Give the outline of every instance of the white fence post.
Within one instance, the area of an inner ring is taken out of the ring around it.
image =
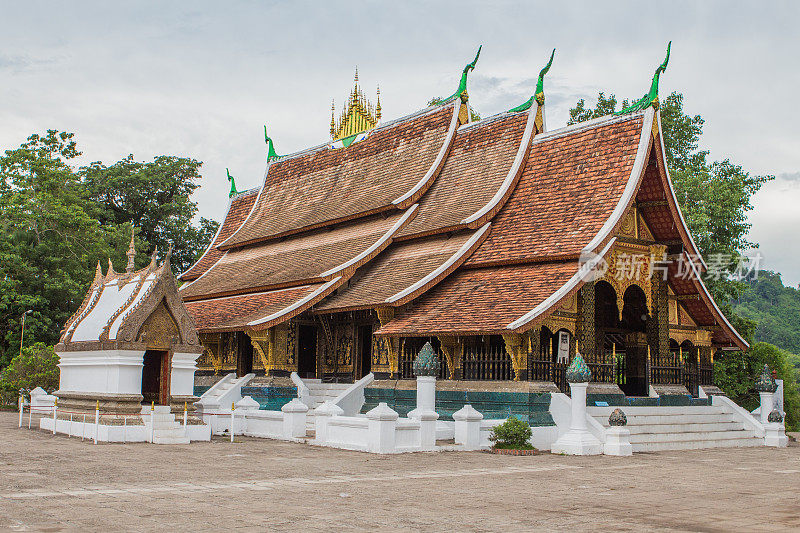
[[[187,425],[188,409],[187,402],[185,402],[184,404],[183,421],[183,425],[185,431]]]
[[[96,401],[95,422],[94,444],[97,444],[99,436],[99,423],[100,419],[99,400]]]
[[[395,451],[396,441],[396,427],[399,416],[397,412],[388,407],[385,402],[381,402],[378,406],[366,413],[369,422],[368,429],[368,451],[375,453],[391,453]]]
[[[234,415],[235,408],[235,404],[236,403],[232,402],[231,410],[230,431],[230,442],[233,443],[234,441],[234,431],[235,413]]]
[[[21,391],[20,393],[19,400],[19,428],[21,428],[23,423],[24,401],[24,396]]]
[[[315,432],[315,441],[319,444],[325,444],[328,439],[328,424],[331,418],[338,415],[341,415],[345,412],[341,408],[330,401],[326,401],[314,410]]]
[[[762,424],[767,424],[769,414],[773,409],[775,403],[774,400],[774,392],[759,391],[760,401],[760,420]]]
[[[53,435],[57,434],[56,433],[57,417],[57,398],[54,402],[53,409]]]
[[[474,409],[470,404],[465,404],[463,408],[453,414],[453,418],[455,422],[454,435],[454,442],[463,446],[465,450],[478,450],[480,447],[480,429],[483,418],[483,414]]]
[[[154,443],[154,428],[155,424],[154,413],[154,401],[151,401],[150,426],[150,443]]]
[[[294,398],[280,409],[283,413],[283,433],[285,438],[301,438],[306,436],[306,420],[308,408],[300,399]]]

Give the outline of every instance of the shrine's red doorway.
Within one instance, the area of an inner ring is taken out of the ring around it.
[[[170,377],[171,357],[170,352],[159,350],[146,350],[143,357],[142,380],[141,391],[144,403],[149,404],[153,402],[160,405],[169,405],[170,387]]]

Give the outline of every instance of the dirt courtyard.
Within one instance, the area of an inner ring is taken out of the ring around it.
[[[605,456],[574,457],[546,454],[525,457],[499,456],[477,452],[447,452],[380,456],[251,438],[232,443],[222,438],[184,446],[97,444],[39,430],[17,429],[17,414],[3,411],[0,415],[0,529],[11,531],[196,531],[237,529],[247,531],[629,531],[669,531],[800,530],[800,446],[794,443],[787,449],[756,448],[646,453],[627,458]]]

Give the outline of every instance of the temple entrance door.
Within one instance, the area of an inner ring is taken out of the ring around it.
[[[144,403],[149,404],[153,402],[159,405],[169,405],[170,392],[171,357],[169,351],[155,350],[146,350],[143,357],[142,380],[141,389]]]
[[[371,369],[372,347],[372,326],[369,325],[358,326],[359,363],[359,366],[356,372],[355,378],[359,379],[370,373]]]
[[[620,387],[627,396],[649,396],[649,386],[647,352],[647,327],[648,313],[645,293],[640,287],[633,285],[626,290],[623,297],[624,303],[622,314],[621,328],[625,333],[625,385]]]
[[[303,378],[316,378],[316,363],[317,327],[312,325],[306,325],[300,324],[298,330],[298,375]]]
[[[242,377],[252,372],[253,368],[253,362],[254,350],[249,337],[245,332],[236,332],[237,352],[237,376]]]

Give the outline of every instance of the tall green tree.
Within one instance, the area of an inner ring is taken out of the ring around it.
[[[173,246],[171,261],[176,274],[188,268],[216,231],[218,223],[202,217],[197,228],[190,223],[197,212],[197,204],[189,198],[199,185],[201,162],[193,159],[170,156],[157,156],[150,162],[136,162],[132,154],[109,167],[97,161],[79,171],[92,205],[91,213],[104,227],[130,223],[137,227],[137,234],[146,255],[150,255],[156,247],[164,254],[169,246]]]
[[[96,263],[110,257],[119,271],[125,268],[132,223],[137,229],[138,268],[150,261],[147,256],[157,244],[162,254],[173,245],[173,268],[176,272],[188,267],[207,246],[219,224],[203,218],[196,227],[190,223],[198,208],[189,198],[198,185],[200,161],[162,155],[147,163],[137,162],[130,156],[110,166],[97,162],[80,169],[75,169],[74,160],[80,155],[73,134],[49,130],[44,135],[34,134],[17,149],[7,150],[0,158],[0,368],[20,350],[21,320],[24,311],[31,310],[25,321],[25,345],[38,341],[50,344],[57,342],[61,328],[80,304],[93,277]]]
[[[109,254],[108,242],[117,228],[101,226],[92,216],[79,178],[69,164],[79,154],[72,134],[50,130],[44,135],[33,135],[17,149],[7,151],[0,159],[0,309],[0,357],[6,362],[19,350],[22,314],[27,310],[33,310],[26,318],[26,339],[51,343],[56,340],[60,329],[80,303],[87,285],[92,280],[94,263]]]
[[[753,208],[751,198],[771,176],[753,176],[740,166],[727,159],[715,162],[708,162],[709,151],[698,148],[705,120],[699,115],[690,116],[684,112],[682,94],[674,92],[660,102],[661,121],[667,165],[679,204],[700,252],[712,268],[705,278],[710,291],[719,302],[724,303],[738,296],[744,288],[744,283],[729,277],[740,266],[737,259],[741,254],[758,246],[747,239],[750,226],[746,215]],[[595,108],[587,108],[585,100],[580,99],[570,111],[569,125],[617,112],[617,99],[615,95],[608,96],[600,92]],[[628,105],[625,99],[619,109]]]

